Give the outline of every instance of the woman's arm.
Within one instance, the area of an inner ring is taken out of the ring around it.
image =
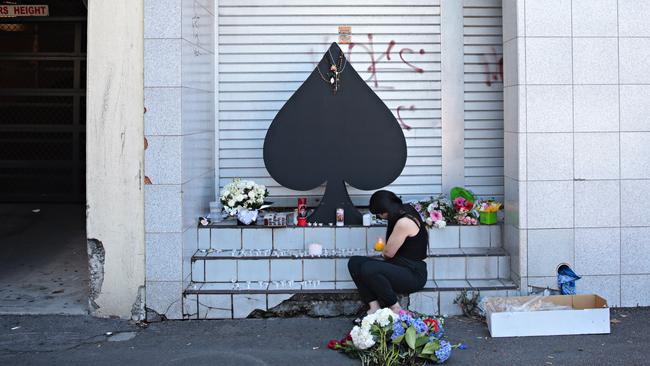
[[[385,258],[392,258],[396,254],[398,250],[404,243],[407,237],[411,237],[417,235],[419,231],[418,225],[411,219],[404,217],[397,221],[393,230],[381,255]]]

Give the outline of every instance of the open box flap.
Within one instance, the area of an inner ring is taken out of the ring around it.
[[[559,310],[575,310],[592,309],[607,308],[607,301],[598,295],[588,294],[590,295],[580,295],[532,296],[510,297],[502,297],[486,298],[483,303],[482,307],[484,311],[493,313],[502,312],[540,311]]]

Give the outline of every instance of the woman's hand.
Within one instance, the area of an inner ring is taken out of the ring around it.
[[[407,238],[417,235],[420,229],[414,221],[408,218],[404,217],[397,221],[393,230],[382,252],[382,257],[388,259],[394,257],[394,256]]]

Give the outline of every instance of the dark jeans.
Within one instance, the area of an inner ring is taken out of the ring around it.
[[[422,261],[411,260],[400,257],[393,258],[389,260],[383,260],[362,256],[353,256],[349,259],[348,266],[349,272],[357,287],[362,300],[366,303],[376,300],[383,306],[393,306],[397,301],[396,293],[405,294],[416,292],[424,287],[426,283],[427,274],[426,263]]]

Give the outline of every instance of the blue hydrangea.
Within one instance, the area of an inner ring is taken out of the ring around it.
[[[405,334],[405,329],[402,325],[402,323],[398,321],[393,323],[393,331],[391,336],[391,340],[393,340],[402,335]]]
[[[405,312],[400,314],[399,319],[407,324],[407,326],[410,326],[414,319],[407,313]]]
[[[427,331],[428,329],[427,325],[425,324],[423,320],[418,318],[413,323],[415,327],[416,331],[416,333],[423,333]]]
[[[444,362],[450,357],[452,349],[451,344],[445,340],[441,340],[440,343],[440,347],[439,349],[435,351],[436,358],[438,359],[438,363],[442,363]]]

